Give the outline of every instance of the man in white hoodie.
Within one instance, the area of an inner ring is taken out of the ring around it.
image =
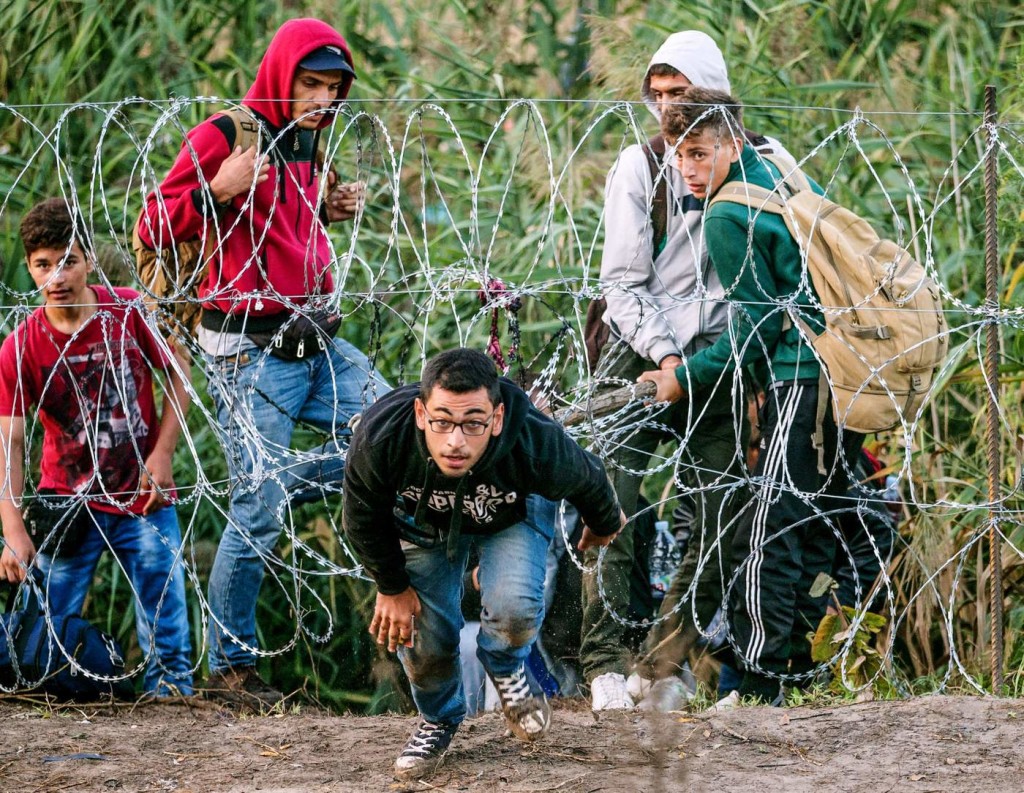
[[[638,670],[627,680],[632,658],[624,642],[625,628],[610,614],[627,617],[630,579],[634,566],[634,542],[630,524],[609,547],[602,565],[600,586],[594,572],[584,580],[581,664],[591,689],[593,711],[633,708],[636,700],[648,696],[648,705],[663,710],[680,706],[686,693],[676,673],[721,606],[723,586],[729,579],[728,561],[734,508],[748,431],[745,402],[739,381],[726,378],[667,409],[638,431],[631,428],[615,439],[606,466],[625,514],[634,516],[643,475],[661,441],[676,439],[685,447],[676,468],[697,502],[696,533],[660,609],[666,619],[650,632]],[[707,261],[702,239],[703,202],[691,195],[660,139],[624,148],[608,175],[605,192],[605,239],[600,276],[607,307],[603,320],[611,329],[611,337],[601,354],[596,375],[632,382],[653,364],[662,369],[676,369],[688,355],[711,345],[728,325],[728,306],[720,280]],[[670,36],[652,57],[642,84],[642,98],[656,118],[691,85],[730,92],[726,63],[715,41],[699,31],[681,31]],[[657,182],[664,181],[667,201],[663,233],[652,206]],[[747,133],[754,147],[784,151],[776,142]],[[597,560],[596,549],[586,559],[592,567]]]

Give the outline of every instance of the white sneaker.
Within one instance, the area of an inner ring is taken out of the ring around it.
[[[629,676],[626,682],[626,688],[629,695],[635,702],[639,703],[647,697],[656,681],[642,676],[636,672],[632,672]]]
[[[625,676],[617,673],[605,673],[595,678],[591,683],[592,709],[595,712],[610,710],[630,710],[634,708],[634,702],[628,691]]]
[[[650,687],[646,697],[638,706],[642,710],[664,713],[682,710],[694,695],[680,678],[673,676],[657,680]]]
[[[740,696],[737,690],[733,690],[728,694],[709,708],[707,712],[724,712],[736,709],[740,706]]]

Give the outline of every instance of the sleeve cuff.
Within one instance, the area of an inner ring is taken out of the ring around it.
[[[219,219],[225,210],[231,206],[231,201],[225,204],[217,203],[212,194],[202,187],[197,187],[191,191],[191,198],[193,206],[199,216],[205,218],[211,217],[211,207],[213,212],[213,217]]]
[[[405,591],[411,586],[411,582],[407,572],[404,569],[399,572],[389,576],[385,579],[376,581],[379,593],[384,595],[391,596],[400,594]]]
[[[678,383],[684,391],[690,391],[695,384],[693,380],[692,373],[688,368],[686,360],[684,363],[674,369],[674,373]]]
[[[663,341],[653,345],[650,349],[649,358],[660,365],[660,362],[670,355],[678,355],[682,358],[675,345],[669,341]]]
[[[597,536],[602,538],[611,536],[615,534],[620,528],[617,521],[616,523],[612,528],[608,529],[601,529],[591,528],[592,533]]]

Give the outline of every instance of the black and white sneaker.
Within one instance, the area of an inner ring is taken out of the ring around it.
[[[433,723],[423,719],[395,762],[394,773],[395,778],[401,780],[412,780],[419,779],[432,773],[440,766],[454,736],[458,728],[459,724]]]
[[[549,729],[551,716],[550,706],[543,692],[533,692],[524,668],[520,666],[517,670],[508,675],[490,675],[491,679],[497,689],[505,718],[513,734],[525,741],[535,741],[542,737]]]

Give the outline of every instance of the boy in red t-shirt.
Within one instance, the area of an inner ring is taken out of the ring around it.
[[[191,641],[185,603],[180,530],[173,501],[172,456],[188,404],[188,370],[176,363],[150,325],[137,292],[86,283],[94,263],[64,199],[50,199],[35,206],[23,219],[20,229],[28,270],[46,303],[21,322],[0,348],[0,512],[4,542],[0,562],[0,580],[18,584],[34,562],[44,573],[46,607],[53,616],[80,612],[102,550],[109,547],[133,587],[139,643],[147,659],[143,689],[159,696],[192,693]],[[68,499],[53,530],[32,540],[20,509],[25,485],[26,415],[35,406],[43,436],[35,514],[47,513],[40,496]],[[159,418],[154,399],[153,369],[162,371],[167,385]]]

